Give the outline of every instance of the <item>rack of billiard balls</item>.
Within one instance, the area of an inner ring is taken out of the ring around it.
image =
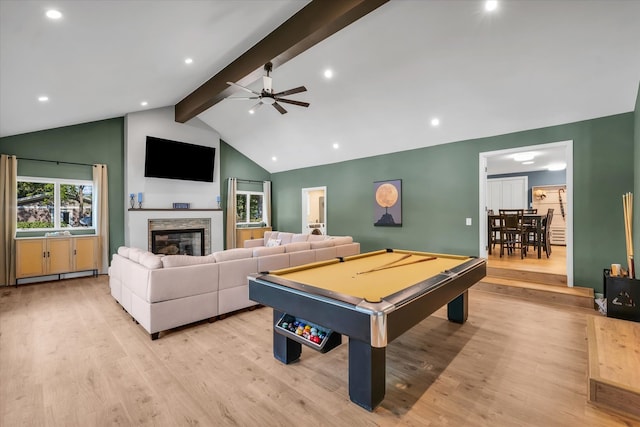
[[[327,338],[331,333],[331,331],[314,324],[303,319],[299,319],[285,314],[280,320],[276,326],[290,335],[294,335],[297,341],[307,344],[314,344],[315,346],[322,347]]]

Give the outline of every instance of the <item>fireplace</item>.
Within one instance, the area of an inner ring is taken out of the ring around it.
[[[205,228],[197,228],[195,229],[152,230],[151,231],[151,250],[154,254],[171,255],[189,255],[202,256],[205,252]]]

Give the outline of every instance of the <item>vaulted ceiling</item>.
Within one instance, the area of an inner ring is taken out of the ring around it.
[[[281,65],[275,66],[272,75],[275,92],[303,85],[308,91],[288,97],[312,104],[307,108],[286,104],[287,115],[265,105],[253,114],[247,112],[256,102],[223,100],[196,116],[217,131],[225,141],[269,171],[274,172],[553,125],[633,111],[640,75],[640,1],[583,1],[499,1],[495,12],[485,12],[483,1],[392,0]],[[213,76],[217,74],[310,2],[297,0],[225,1],[41,1],[0,0],[0,137],[114,117],[141,110],[175,105]],[[62,11],[63,18],[53,22],[43,15],[50,6]],[[259,80],[241,82],[259,93],[263,83]],[[323,76],[327,67],[334,71],[331,80]],[[441,120],[439,126],[430,125],[433,118]],[[44,103],[37,100],[44,94],[50,99]],[[231,96],[246,96],[241,90]]]

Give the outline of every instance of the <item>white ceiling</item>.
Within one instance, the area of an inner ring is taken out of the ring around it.
[[[482,1],[393,0],[272,72],[276,92],[305,84],[309,91],[288,97],[312,103],[308,109],[285,104],[288,114],[282,116],[272,107],[264,106],[253,115],[247,114],[254,101],[223,101],[198,116],[217,131],[225,141],[269,171],[274,172],[553,125],[633,111],[640,75],[640,1],[612,0],[501,1],[497,12],[485,14]],[[0,137],[119,116],[143,109],[174,105],[308,3],[296,0],[146,1],[38,1],[0,0]],[[54,23],[43,17],[46,8],[55,5],[65,16]],[[334,70],[333,80],[322,77],[326,66]],[[442,121],[438,128],[429,125],[434,116]],[[46,104],[36,100],[43,93],[51,98]],[[186,56],[195,59],[192,65],[183,64]],[[260,80],[250,87],[259,91]],[[146,108],[139,105],[144,99],[150,103]]]

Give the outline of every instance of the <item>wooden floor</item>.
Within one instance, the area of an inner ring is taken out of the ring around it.
[[[594,310],[541,304],[470,289],[469,320],[464,326],[448,322],[443,308],[387,346],[387,397],[372,414],[348,401],[347,343],[324,355],[304,348],[300,362],[287,366],[273,359],[271,345],[271,309],[265,308],[240,313],[210,324],[205,322],[169,331],[155,341],[120,308],[110,295],[106,276],[7,288],[0,288],[0,426],[227,426],[376,426],[612,426],[639,425],[634,421],[587,403],[587,357],[586,324]]]
[[[537,251],[529,250],[527,256],[521,260],[519,252],[515,254],[499,256],[499,249],[497,246],[487,258],[487,267],[503,268],[544,273],[557,274],[566,275],[566,246],[556,246],[552,246],[551,256],[547,258],[543,251],[541,258],[537,258]]]

